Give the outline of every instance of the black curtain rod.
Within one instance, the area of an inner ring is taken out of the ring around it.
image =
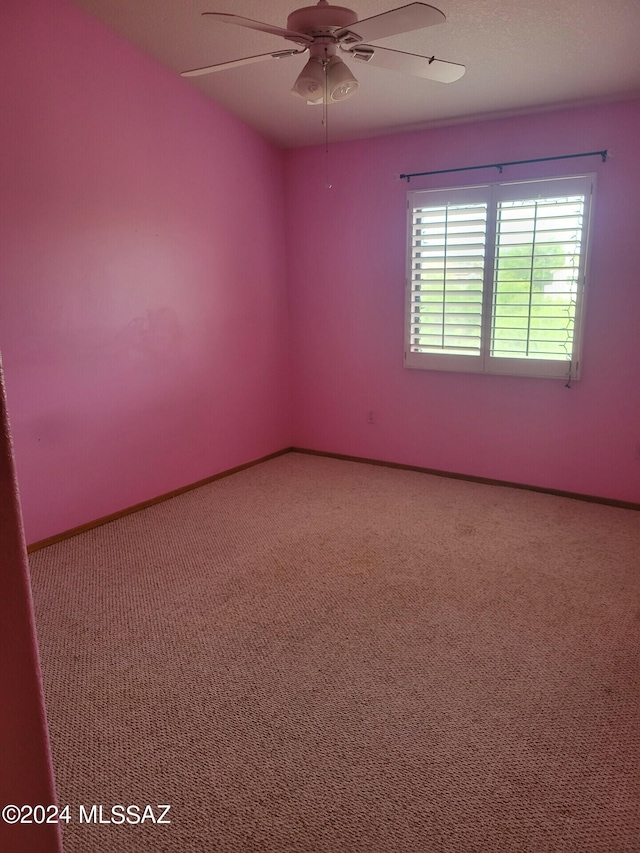
[[[597,151],[550,157],[537,158],[500,163],[496,163],[474,166],[421,172],[417,173],[401,174],[399,179],[406,179],[407,183],[413,177],[463,171],[491,168],[497,168],[501,174],[504,167],[507,166],[566,159],[594,156],[600,156],[603,163],[606,162],[608,150]]]

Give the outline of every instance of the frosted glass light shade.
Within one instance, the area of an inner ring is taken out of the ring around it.
[[[316,57],[311,57],[296,80],[292,89],[293,93],[298,95],[303,98],[309,103],[322,103],[324,96],[324,71],[322,58]]]
[[[329,60],[327,71],[327,79],[329,100],[335,102],[345,100],[355,94],[359,88],[358,82],[342,59],[335,55]]]

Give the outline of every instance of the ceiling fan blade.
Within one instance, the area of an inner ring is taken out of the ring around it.
[[[260,62],[272,58],[278,59],[290,56],[301,54],[306,52],[306,48],[301,50],[286,50],[257,55],[199,68],[181,72],[181,76],[186,77],[198,76],[235,67]]]
[[[446,22],[446,15],[436,8],[420,2],[416,2],[357,22],[350,27],[338,31],[334,34],[342,44],[351,44],[375,41],[386,37],[416,30]]]
[[[224,13],[204,12],[202,16],[211,16],[213,20],[225,23],[228,23],[280,36],[297,43],[303,45],[309,44],[313,41],[312,37],[305,34],[256,21],[236,15]]]
[[[350,50],[345,51],[355,60],[391,70],[397,71],[414,76],[446,83],[454,82],[462,77],[466,70],[464,65],[437,59],[376,46],[359,44]]]

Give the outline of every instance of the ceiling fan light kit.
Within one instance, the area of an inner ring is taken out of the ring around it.
[[[318,5],[299,8],[288,16],[286,29],[232,14],[209,12],[202,13],[209,19],[221,23],[231,24],[280,36],[300,46],[300,49],[277,51],[216,64],[183,72],[183,76],[196,76],[274,58],[280,59],[309,52],[310,58],[296,80],[291,91],[311,104],[338,102],[348,99],[359,90],[359,83],[341,58],[336,55],[338,49],[357,61],[423,78],[447,83],[458,79],[464,74],[465,66],[426,56],[378,47],[369,43],[390,36],[418,30],[445,22],[445,15],[439,10],[425,3],[415,2],[360,21],[354,11],[345,7],[331,5],[325,0],[319,0]]]
[[[334,54],[328,58],[321,55],[311,57],[294,83],[292,92],[305,99],[308,104],[321,104],[325,99],[331,103],[345,100],[355,94],[359,87],[358,82],[341,58]]]

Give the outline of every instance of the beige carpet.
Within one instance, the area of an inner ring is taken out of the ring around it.
[[[35,601],[59,799],[73,808],[64,835],[66,853],[214,852],[239,853],[635,853],[640,850],[640,717],[638,712],[640,637],[640,514],[556,497],[299,454],[289,454],[31,555]],[[78,806],[112,804],[171,804],[170,825],[88,825],[77,822]]]

